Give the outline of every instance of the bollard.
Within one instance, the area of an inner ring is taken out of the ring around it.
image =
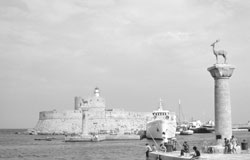
[[[173,150],[173,145],[171,144],[165,144],[165,145],[167,152],[172,152]]]
[[[247,144],[246,140],[242,140],[244,141],[241,143],[241,150],[248,150],[248,142]]]

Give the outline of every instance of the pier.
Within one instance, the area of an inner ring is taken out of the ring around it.
[[[90,135],[86,136],[87,135],[81,136],[75,136],[65,137],[65,142],[90,142],[107,141],[124,140],[140,140],[140,135],[127,135],[120,134],[116,135],[99,135],[98,138],[94,138],[96,137]]]
[[[248,160],[250,159],[250,155],[249,151],[240,152],[242,153],[236,154],[214,154],[202,153],[200,158],[198,159],[203,160]],[[176,151],[174,152],[166,152],[168,153],[160,152],[153,152],[149,153],[149,157],[148,160],[156,160],[160,158],[162,160],[190,160],[191,158],[191,156],[190,155],[180,156],[180,151]]]

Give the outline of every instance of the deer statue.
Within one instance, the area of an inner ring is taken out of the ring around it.
[[[216,51],[215,48],[215,44],[219,42],[219,40],[216,40],[215,42],[210,45],[213,47],[213,52],[216,57],[216,63],[218,63],[218,57],[219,55],[223,56],[225,65],[227,62],[227,52],[223,50],[220,50]]]

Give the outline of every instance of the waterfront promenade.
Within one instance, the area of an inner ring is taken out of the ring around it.
[[[250,155],[249,151],[247,152],[244,151],[244,152],[236,154],[212,154],[202,153],[200,160],[250,160]],[[160,154],[161,160],[190,160],[191,158],[191,156],[184,156],[180,157],[180,152],[178,151],[176,151],[174,152],[165,153],[161,152],[151,152],[148,160],[156,160]]]

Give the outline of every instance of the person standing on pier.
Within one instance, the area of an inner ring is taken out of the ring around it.
[[[184,153],[189,153],[189,146],[187,142],[185,140],[183,144],[183,149],[181,151],[181,156],[184,156]]]
[[[235,136],[233,134],[230,140],[231,146],[231,153],[236,153],[237,149],[236,151],[237,147],[237,138],[233,137]]]
[[[147,142],[146,145],[146,158],[150,157],[149,156],[149,152],[152,152],[152,150],[149,144]]]
[[[231,148],[230,145],[231,147],[230,142],[227,138],[224,138],[224,144],[225,142],[224,146],[225,145],[224,153],[226,154],[231,152]]]
[[[157,150],[156,146],[153,144],[152,145],[152,152],[156,152]]]

